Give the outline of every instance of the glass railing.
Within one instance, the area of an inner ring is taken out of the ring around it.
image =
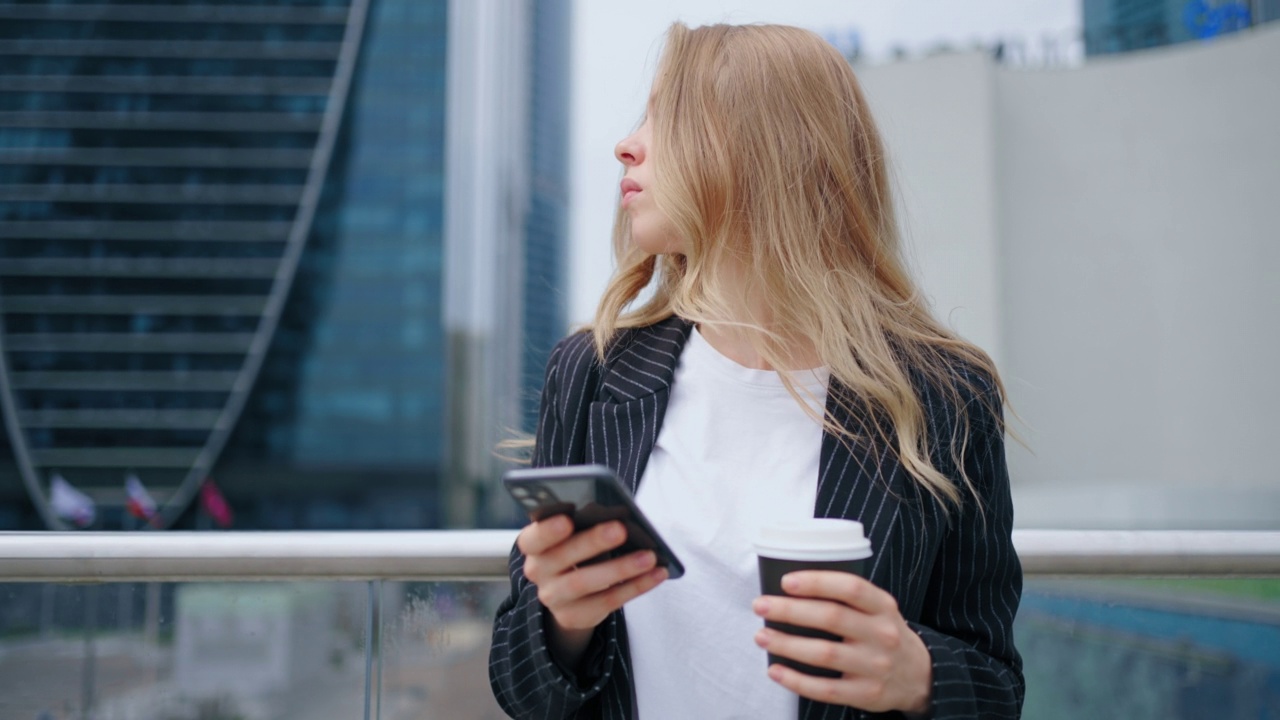
[[[513,530],[331,533],[0,533],[0,718],[18,720],[221,720],[365,718],[504,718],[489,692],[486,661],[491,617],[507,587],[505,567]],[[1015,633],[1027,666],[1026,718],[1280,718],[1280,532],[1116,532],[1023,530],[1014,535],[1028,578]]]
[[[1024,715],[1028,718],[1256,719],[1280,717],[1280,578],[1238,578],[1078,579],[1035,579],[1028,582],[1016,626],[1018,646],[1026,661],[1027,697]]]

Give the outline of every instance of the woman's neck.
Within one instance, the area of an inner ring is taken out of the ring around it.
[[[711,274],[715,277],[718,292],[737,299],[739,304],[732,308],[731,315],[722,322],[702,322],[698,324],[699,333],[717,352],[746,368],[762,370],[803,370],[821,367],[823,363],[812,341],[808,338],[784,337],[781,343],[782,356],[775,361],[781,367],[776,367],[760,353],[759,349],[765,345],[765,332],[756,328],[770,328],[773,323],[773,304],[761,289],[766,285],[755,276],[748,262],[732,253],[723,253],[716,260],[718,265]]]
[[[763,332],[752,327],[769,326],[772,315],[769,301],[760,291],[761,283],[753,281],[747,265],[725,257],[721,262],[727,263],[718,274],[722,289],[732,297],[743,298],[743,303],[725,323],[698,323],[698,329],[703,338],[719,353],[746,368],[764,370],[802,370],[820,367],[823,363],[810,339],[785,338],[784,356],[777,361],[782,367],[776,367],[761,355],[758,348],[764,345]]]

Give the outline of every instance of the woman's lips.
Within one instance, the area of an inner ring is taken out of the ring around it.
[[[633,197],[642,191],[640,185],[633,180],[629,179],[623,179],[620,186],[621,194],[621,204],[625,207]]]

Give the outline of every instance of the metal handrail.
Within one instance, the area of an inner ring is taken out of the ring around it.
[[[0,532],[0,582],[263,581],[354,580],[505,580],[507,559],[516,530],[431,530],[427,531],[278,532]],[[1012,538],[1028,575],[1153,576],[1280,576],[1280,531],[1143,531],[1015,530]]]

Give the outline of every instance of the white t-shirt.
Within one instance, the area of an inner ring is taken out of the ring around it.
[[[640,717],[649,720],[683,717],[704,719],[737,718],[792,720],[798,716],[798,697],[767,677],[766,653],[753,642],[763,623],[751,610],[752,601],[759,596],[759,577],[753,543],[760,525],[778,520],[812,518],[815,504],[822,437],[821,422],[808,416],[784,387],[778,372],[748,369],[721,355],[694,329],[678,362],[666,415],[638,490],[637,502],[686,567],[686,575],[629,602],[624,609]],[[794,381],[820,416],[825,403],[828,372],[822,369],[792,373]]]

